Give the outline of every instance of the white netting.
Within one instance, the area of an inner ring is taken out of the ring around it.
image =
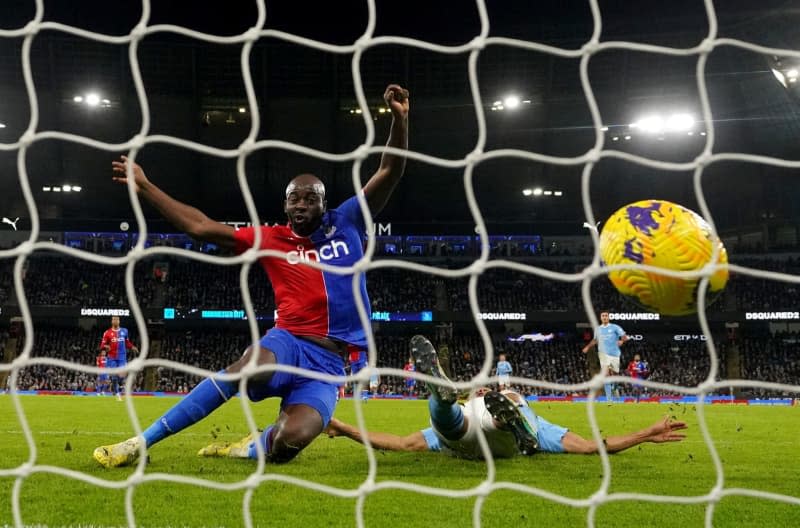
[[[714,130],[705,77],[707,57],[716,47],[731,46],[763,54],[800,58],[800,51],[764,47],[739,40],[717,38],[717,19],[712,0],[704,0],[709,32],[701,44],[687,49],[627,42],[600,42],[602,20],[597,0],[589,0],[593,22],[592,37],[578,49],[565,49],[533,42],[488,36],[490,24],[484,0],[476,0],[481,32],[466,45],[448,46],[402,37],[374,37],[376,8],[374,0],[368,0],[368,22],[362,36],[351,45],[335,46],[284,32],[263,29],[267,15],[263,0],[256,0],[258,16],[252,27],[240,35],[225,37],[202,33],[174,25],[149,25],[150,1],[143,0],[141,20],[127,36],[110,36],[44,20],[44,0],[36,0],[36,16],[24,28],[0,31],[0,37],[23,38],[22,55],[23,73],[30,105],[30,122],[17,142],[0,144],[0,151],[16,151],[20,183],[32,221],[30,239],[12,249],[0,251],[0,258],[16,258],[13,276],[27,337],[33,336],[33,323],[23,288],[23,267],[27,257],[37,250],[55,251],[106,265],[126,266],[125,287],[141,338],[141,355],[122,370],[137,373],[147,366],[162,366],[205,377],[212,372],[165,360],[148,359],[149,341],[145,322],[134,291],[133,268],[140,259],[159,254],[178,256],[214,264],[241,265],[240,283],[253,343],[260,339],[247,282],[250,267],[263,255],[282,256],[279,252],[250,250],[237,257],[224,258],[164,247],[144,248],[148,229],[131,178],[128,190],[140,235],[135,246],[124,258],[105,257],[38,240],[40,225],[25,164],[27,150],[37,141],[56,139],[111,152],[126,150],[133,161],[144,146],[161,142],[204,154],[237,159],[237,175],[252,224],[260,224],[244,171],[248,155],[260,149],[278,148],[329,161],[352,162],[353,189],[360,188],[361,165],[371,155],[384,152],[386,147],[374,145],[375,133],[363,89],[360,66],[363,53],[371,47],[394,44],[446,54],[469,53],[468,72],[479,136],[472,152],[463,159],[444,159],[408,151],[409,158],[441,167],[462,169],[469,208],[480,235],[481,255],[470,267],[451,271],[399,260],[372,261],[375,248],[374,234],[370,234],[364,259],[347,269],[312,263],[314,267],[338,274],[354,273],[353,290],[359,296],[357,277],[368,270],[393,267],[451,278],[469,276],[469,303],[487,354],[479,374],[472,381],[458,384],[460,388],[489,384],[494,352],[488,331],[478,315],[477,285],[479,274],[492,267],[509,268],[552,280],[582,282],[584,306],[593,326],[598,325],[589,294],[591,280],[609,271],[600,267],[598,254],[581,273],[565,274],[504,260],[489,260],[488,234],[471,185],[475,165],[494,158],[509,157],[559,165],[583,166],[582,195],[585,217],[591,226],[595,223],[588,192],[594,164],[605,158],[617,158],[648,167],[671,171],[694,170],[694,187],[703,217],[715,228],[702,188],[703,170],[712,163],[736,161],[799,169],[800,162],[738,153],[713,153]],[[751,496],[800,505],[800,498],[748,489],[725,488],[724,470],[708,429],[704,412],[704,396],[717,388],[753,386],[776,390],[797,391],[797,386],[743,380],[717,381],[718,358],[709,329],[704,302],[709,278],[718,267],[711,264],[693,275],[703,277],[699,293],[699,322],[706,337],[711,366],[707,380],[693,388],[645,381],[647,387],[698,396],[697,414],[702,434],[716,470],[716,484],[705,494],[697,496],[669,496],[635,493],[609,493],[611,467],[602,442],[593,404],[587,405],[588,419],[601,453],[603,477],[598,490],[586,499],[573,499],[530,486],[495,480],[495,466],[484,437],[479,438],[487,460],[487,476],[481,484],[466,490],[439,489],[396,481],[377,481],[375,452],[367,446],[369,469],[366,479],[357,489],[342,489],[268,472],[262,456],[249,478],[228,485],[200,478],[145,472],[146,457],[141,457],[135,471],[124,481],[103,480],[78,471],[37,464],[37,448],[18,396],[14,391],[21,368],[40,363],[98,374],[100,370],[60,360],[31,357],[33,339],[27,338],[21,355],[3,370],[10,370],[11,395],[29,450],[28,461],[13,469],[0,470],[0,477],[14,477],[12,504],[15,525],[23,526],[19,497],[24,479],[35,473],[52,473],[107,488],[126,489],[125,505],[129,526],[137,525],[132,496],[137,486],[148,481],[169,481],[223,490],[246,489],[242,506],[245,526],[254,526],[249,507],[255,489],[263,482],[276,480],[341,497],[357,498],[356,523],[364,525],[364,501],[372,492],[388,489],[401,489],[445,497],[476,497],[472,523],[480,527],[482,506],[488,494],[498,489],[511,489],[575,507],[588,507],[587,526],[593,526],[597,507],[608,502],[628,500],[706,505],[705,526],[711,526],[716,504],[727,495]],[[703,118],[708,127],[704,150],[690,163],[669,163],[604,148],[601,117],[588,75],[589,62],[598,52],[616,49],[697,58],[696,73]],[[595,145],[580,157],[562,158],[513,149],[485,151],[486,125],[477,72],[478,57],[485,46],[506,46],[580,60],[580,78],[595,130]],[[153,33],[172,33],[215,44],[242,44],[241,67],[252,120],[249,134],[237,149],[224,150],[165,135],[150,135],[150,112],[137,54],[140,41]],[[366,131],[364,143],[350,153],[334,154],[278,140],[256,141],[261,123],[250,70],[250,53],[256,40],[269,37],[335,54],[352,54],[352,76]],[[123,144],[111,144],[68,133],[38,130],[39,108],[31,71],[31,48],[38,31],[58,31],[104,43],[128,45],[130,64],[142,117],[140,132]],[[631,381],[625,377],[597,378],[584,384],[564,385],[512,377],[512,382],[544,388],[574,391],[597,389],[606,381],[624,383]],[[219,376],[224,379],[245,379],[261,370],[284,370],[334,382],[341,379],[282,366],[256,368],[253,363],[238,375]],[[731,265],[730,271],[780,281],[800,283],[800,277]],[[250,430],[255,432],[257,426],[245,398],[240,399]],[[132,400],[126,399],[127,411],[137,434],[141,433]],[[370,366],[376,364],[377,352],[372,334],[368,332]],[[402,369],[379,369],[385,375],[408,376]],[[359,200],[368,226],[372,223],[363,195]],[[369,316],[359,303],[359,315],[364,326],[369,328]],[[361,386],[367,382],[371,368],[354,377]],[[358,398],[355,407],[359,428],[365,425]],[[127,376],[126,390],[131,392],[134,376]],[[419,373],[414,375],[419,380],[436,381]],[[598,236],[591,232],[596,248]],[[672,276],[690,275],[660,272]]]

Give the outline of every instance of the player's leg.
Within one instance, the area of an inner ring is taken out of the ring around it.
[[[606,377],[612,375],[611,370],[611,363],[612,357],[607,354],[598,352],[599,361],[600,361],[601,370]],[[603,386],[607,404],[611,404],[613,399],[612,392],[612,383],[604,383]]]
[[[606,374],[609,376],[619,375],[620,356],[607,356],[607,370]],[[615,384],[611,383],[604,384],[604,387],[608,404],[613,402],[613,396],[615,388]]]
[[[122,373],[114,376],[115,381],[115,385],[114,392],[116,396],[117,401],[123,401],[122,396],[123,389],[125,382],[126,374]],[[127,360],[123,358],[116,361],[116,367],[125,367],[127,364]]]
[[[248,395],[253,402],[275,395],[283,395],[282,408],[278,420],[263,431],[257,438],[269,462],[284,463],[291,460],[321,433],[332,417],[337,401],[338,384],[277,371],[270,383],[257,385],[248,388]],[[279,364],[286,364],[323,373],[340,376],[344,375],[343,360],[338,356],[319,346],[301,339],[291,337],[280,346],[272,345]],[[257,458],[256,442],[247,437],[241,441],[229,446],[214,444],[200,450],[199,456],[224,456],[236,458]]]
[[[447,440],[457,440],[463,436],[468,427],[461,406],[456,403],[457,391],[441,366],[435,349],[428,339],[420,335],[416,335],[411,340],[411,352],[417,364],[417,371],[427,374],[446,383],[438,384],[426,381],[426,386],[430,393],[428,402],[432,426]]]
[[[126,465],[135,462],[139,455],[139,444],[144,441],[145,447],[149,447],[169,436],[180,431],[204,418],[238,392],[238,382],[207,378],[200,383],[188,394],[144,431],[141,437],[135,437],[120,443],[96,448],[93,455],[100,464],[106,467],[114,467]],[[263,345],[258,349],[248,348],[240,359],[222,372],[237,373],[249,362],[254,350],[259,352],[258,365],[275,363],[275,354]],[[250,383],[265,383],[269,381],[273,373],[266,373]]]

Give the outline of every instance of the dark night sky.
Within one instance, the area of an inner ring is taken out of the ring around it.
[[[498,72],[495,78],[481,80],[484,99],[494,98],[506,78],[510,84],[536,81],[536,117],[489,117],[487,149],[520,148],[561,156],[578,156],[592,145],[593,131],[577,77],[577,61],[560,61],[492,46],[481,53],[481,69]],[[797,159],[800,134],[797,103],[771,77],[767,58],[737,49],[719,48],[709,59],[709,83],[718,134],[717,150],[732,150]],[[447,57],[445,62],[429,53],[383,47],[365,52],[365,86],[372,101],[389,79],[412,83],[412,149],[452,159],[466,156],[475,142],[474,114],[465,75],[466,56]],[[581,217],[578,167],[520,165],[501,160],[480,166],[475,188],[487,216],[499,221],[550,222]],[[643,108],[654,102],[674,100],[679,93],[696,102],[695,57],[681,58],[618,52],[593,56],[590,70],[605,123],[626,123],[625,108]],[[708,24],[702,0],[600,1],[604,40],[628,40],[682,47],[696,46],[707,34]],[[797,188],[794,171],[720,163],[707,171],[713,206],[729,227],[748,222],[771,209],[782,215],[796,215]],[[575,0],[513,1],[487,1],[492,36],[512,37],[576,49],[590,37],[593,28],[588,2]],[[448,45],[468,43],[478,34],[480,26],[476,4],[468,0],[391,2],[378,0],[375,35],[400,35]],[[345,152],[363,139],[363,126],[335,114],[337,139],[325,136],[327,116],[352,99],[348,55],[337,68],[343,77],[335,87],[301,84],[308,71],[296,65],[297,87],[292,77],[281,98],[295,90],[299,98],[318,93],[320,123],[290,123],[272,106],[260,139],[274,134],[302,143],[305,129],[318,136],[320,148]],[[267,27],[334,44],[350,44],[363,33],[368,17],[365,1],[346,0],[334,2],[266,1]],[[666,173],[610,159],[598,165],[593,192],[599,218],[635,198],[667,197],[696,208],[690,174]],[[459,170],[432,172],[432,168],[410,162],[407,177],[386,212],[391,218],[430,221],[468,221]],[[762,45],[796,49],[800,11],[790,1],[716,1],[720,37],[742,38]],[[154,0],[149,24],[175,24],[216,35],[235,35],[245,31],[257,20],[254,1],[199,2]],[[140,2],[118,2],[45,0],[45,20],[121,36],[131,31],[141,15]],[[230,165],[213,166],[202,160],[206,174],[200,182],[181,176],[165,183],[170,191],[218,216],[243,210],[236,186],[208,187],[223,174],[230,174]],[[82,177],[93,181],[107,164],[107,153],[88,153],[86,148],[63,144],[55,154],[64,159],[53,166],[65,174],[83,164]],[[263,162],[267,174],[255,184],[257,193],[281,189],[296,164],[287,153],[258,153],[248,167]],[[702,144],[682,142],[679,146],[605,144],[658,159],[690,162]],[[58,204],[48,208],[47,197],[39,195],[42,217],[130,217],[129,208],[116,215],[98,206]],[[0,29],[22,27],[34,15],[34,1],[8,0],[0,3]],[[518,192],[526,185],[561,186],[569,197],[564,203],[531,205]],[[4,193],[0,206],[19,202],[13,153],[0,154]],[[199,126],[189,109],[190,119],[154,112],[153,133],[168,133]],[[172,50],[172,43],[230,52],[239,52],[160,33],[146,38],[146,44]],[[346,193],[350,183],[347,167],[322,173],[336,193]],[[73,124],[71,117],[60,114],[46,125],[90,136],[94,129]],[[295,49],[276,59],[273,48],[269,72],[309,58]],[[201,116],[202,97],[221,95],[201,82],[194,94],[181,94]],[[115,135],[98,139],[121,143],[139,126],[135,112]],[[50,83],[37,79],[37,89],[52,90],[55,97],[69,97],[57,76]],[[185,154],[155,146],[152,159],[179,158]],[[37,45],[51,39],[61,46],[64,36],[50,31],[37,35]],[[411,63],[409,79],[395,78],[392,67]],[[51,168],[31,169],[33,184],[45,181]],[[224,148],[234,148],[246,131],[234,130]],[[159,94],[146,70],[146,86],[157,105]],[[276,203],[261,210],[266,217],[281,215]],[[105,196],[120,189],[97,184],[97,192]],[[376,121],[377,143],[385,139],[385,126]],[[16,131],[10,123],[2,142],[11,142]],[[269,78],[265,94],[282,92]],[[202,68],[209,52],[199,52],[196,66]],[[287,114],[294,112],[291,101],[280,99],[283,105]],[[7,82],[23,91],[19,75]],[[203,142],[202,129],[187,138]],[[240,80],[232,90],[241,100]],[[12,44],[10,39],[0,39],[0,46]],[[325,68],[337,70],[326,57]],[[117,202],[128,200],[122,191]],[[459,73],[456,78],[443,65]]]

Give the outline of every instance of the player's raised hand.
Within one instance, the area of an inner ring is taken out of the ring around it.
[[[683,440],[687,435],[675,431],[687,429],[686,422],[674,421],[668,416],[663,419],[655,423],[646,430],[649,441],[654,443],[675,442]]]
[[[384,96],[384,100],[391,111],[394,118],[399,119],[404,119],[407,117],[409,110],[409,94],[408,90],[404,89],[400,86],[396,84],[390,84],[386,89]]]
[[[127,179],[128,173],[127,174],[128,165],[131,164],[133,169],[134,179],[137,193],[141,191],[144,186],[149,183],[141,166],[128,160],[128,159],[125,155],[120,156],[120,161],[112,161],[112,170],[114,174],[112,177],[113,181],[123,184],[127,184],[128,178]]]

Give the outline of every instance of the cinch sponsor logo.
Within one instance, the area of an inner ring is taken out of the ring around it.
[[[656,313],[648,313],[609,313],[609,320],[660,320],[660,314]]]
[[[692,341],[694,340],[707,341],[707,336],[703,334],[693,334],[689,335],[674,335],[674,341]]]
[[[526,320],[527,313],[518,313],[508,312],[498,313],[492,312],[490,313],[480,313],[478,318],[485,320]]]
[[[745,316],[747,320],[791,320],[800,319],[800,312],[746,312]]]
[[[97,308],[81,308],[80,314],[83,316],[130,316],[130,310],[128,309]]]
[[[628,334],[629,339],[636,341],[641,341],[644,339],[643,335],[637,334]]]
[[[296,264],[301,262],[318,261],[325,261],[349,255],[350,251],[346,243],[339,240],[333,240],[332,242],[323,245],[316,249],[310,249],[306,250],[303,245],[298,245],[296,250],[287,252],[287,262],[290,264]]]

